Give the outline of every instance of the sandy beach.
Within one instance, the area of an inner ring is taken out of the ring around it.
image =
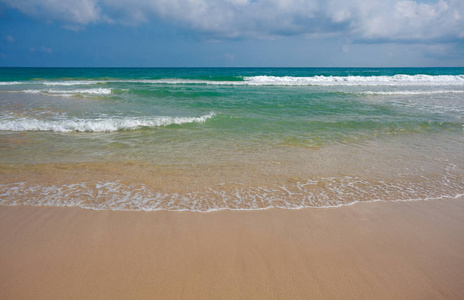
[[[464,0],[352,1],[327,0],[275,1],[241,0],[207,1],[105,0],[67,1],[35,0],[0,1],[0,300],[237,299],[464,300]]]
[[[126,212],[85,210],[76,208],[14,207],[0,206],[0,299],[462,299],[464,292],[464,198],[415,202],[389,202],[363,203],[345,207],[322,209],[243,211],[223,211],[206,213],[186,212]]]

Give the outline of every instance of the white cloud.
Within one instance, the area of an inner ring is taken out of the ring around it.
[[[424,2],[417,0],[279,0],[106,0],[0,0],[9,7],[15,8],[28,15],[47,20],[56,20],[64,23],[66,28],[75,29],[88,24],[101,22],[110,23],[119,23],[127,25],[139,25],[157,19],[187,28],[212,38],[235,38],[250,37],[269,38],[287,35],[339,34],[353,40],[376,41],[426,41],[464,38],[464,0],[441,0]]]
[[[72,24],[80,24],[84,25],[97,22],[103,19],[100,8],[98,5],[98,0],[34,0],[2,0],[3,3],[10,7],[15,8],[27,15],[51,21],[56,20]]]
[[[10,43],[12,43],[16,40],[10,35],[7,35],[5,38],[6,41]]]
[[[422,41],[453,38],[458,38],[463,31],[464,23],[459,17],[464,11],[464,1],[458,0],[440,0],[433,3],[423,3],[419,1],[402,0],[396,1],[379,1],[357,0],[348,2],[340,0],[330,0],[331,5],[328,7],[327,14],[331,17],[334,22],[341,20],[348,23],[350,28],[348,32],[353,38],[369,40],[377,39],[381,39],[393,41],[404,40],[409,40]]]

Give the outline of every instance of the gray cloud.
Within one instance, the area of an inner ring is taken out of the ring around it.
[[[161,19],[166,22],[192,30],[205,37],[218,39],[229,38],[275,38],[281,36],[301,35],[310,37],[315,35],[338,34],[351,40],[369,42],[411,41],[422,42],[438,40],[449,41],[464,39],[464,1],[458,0],[419,1],[403,0],[386,1],[382,0],[257,0],[129,0],[63,0],[59,1],[49,0],[0,0],[7,6],[18,10],[27,15],[48,20],[61,22],[69,29],[94,23],[116,23],[135,26],[148,22],[152,19]]]

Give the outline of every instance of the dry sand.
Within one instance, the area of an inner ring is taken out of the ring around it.
[[[132,212],[92,211],[73,208],[0,207],[0,299],[464,299],[464,199],[454,199],[400,203],[368,203],[339,208],[321,209],[248,211],[224,211],[208,213],[178,212]]]

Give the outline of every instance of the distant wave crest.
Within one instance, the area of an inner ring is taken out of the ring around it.
[[[362,85],[383,86],[383,85],[390,86],[427,85],[464,85],[464,75],[438,75],[434,76],[428,75],[396,75],[392,76],[371,76],[367,77],[361,76],[345,76],[341,77],[337,76],[327,76],[299,77],[285,76],[281,77],[271,76],[261,76],[245,77],[243,81],[251,85],[281,85],[300,86],[309,85],[332,86],[351,86]]]
[[[367,86],[420,86],[425,85],[430,86],[453,85],[464,86],[464,75],[405,75],[383,76],[320,76],[304,77],[282,76],[270,76],[264,75],[260,76],[243,77],[243,81],[216,81],[204,80],[182,79],[135,80],[127,81],[134,83],[157,84],[194,84],[217,85],[227,85],[272,86]]]
[[[100,80],[80,80],[48,81],[0,82],[0,85],[19,85],[17,84],[57,86],[94,85],[98,84],[117,83],[163,84],[193,84],[216,85],[240,85],[263,86],[267,85],[286,86],[387,86],[451,86],[453,85],[464,86],[464,75],[428,75],[422,74],[412,75],[398,74],[391,76],[316,76],[305,77],[283,76],[269,76],[265,75],[244,77],[242,81],[234,81],[208,80],[181,78],[149,79],[122,79]]]

